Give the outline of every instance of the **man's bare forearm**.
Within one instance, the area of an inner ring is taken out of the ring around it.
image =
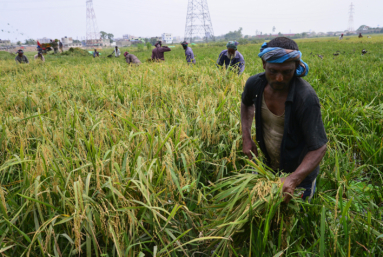
[[[315,169],[320,163],[324,156],[327,149],[327,148],[326,144],[318,149],[307,153],[302,162],[298,167],[295,172],[291,173],[290,176],[295,185],[296,186],[297,186]]]
[[[255,105],[247,106],[242,103],[241,104],[241,117],[242,133],[243,141],[251,139],[251,130],[253,119],[255,109]]]

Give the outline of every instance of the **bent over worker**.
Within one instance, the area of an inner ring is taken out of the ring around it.
[[[227,46],[227,50],[224,50],[221,52],[217,61],[217,65],[221,66],[225,65],[226,69],[230,68],[236,70],[238,73],[238,75],[242,74],[245,68],[245,63],[244,59],[242,55],[239,51],[237,51],[238,42],[234,41],[229,41],[226,46]]]
[[[162,46],[162,42],[161,41],[157,41],[155,45],[155,47],[152,51],[152,54],[151,59],[154,60],[159,61],[163,61],[165,60],[164,55],[165,52],[171,51],[171,49],[167,46]]]
[[[97,49],[94,49],[93,55],[94,59],[95,57],[99,57],[99,51],[98,53]]]
[[[129,64],[134,64],[138,66],[142,63],[141,62],[135,55],[131,54],[130,54],[127,52],[125,52],[124,55],[126,59],[126,62]]]
[[[41,62],[45,62],[45,59],[41,51],[39,51],[38,54],[37,54],[34,56],[34,60],[40,60]]]
[[[316,179],[319,173],[319,164],[326,151],[327,138],[322,120],[319,100],[315,91],[309,83],[301,78],[308,74],[309,68],[307,64],[300,59],[302,55],[295,41],[284,37],[278,37],[262,45],[260,54],[265,72],[250,77],[247,81],[242,95],[241,112],[243,151],[252,160],[253,155],[258,156],[257,147],[251,136],[251,130],[254,113],[255,113],[256,140],[265,157],[266,164],[276,172],[282,171],[290,176],[281,179],[283,183],[284,201],[289,202],[296,187],[305,188],[302,198],[311,200],[316,187]]]
[[[185,54],[186,60],[189,64],[193,63],[194,64],[196,63],[196,59],[195,61],[193,50],[188,46],[188,42],[184,41],[181,44],[185,51]]]
[[[119,57],[121,53],[119,48],[117,47],[119,46],[115,46],[115,48],[112,54],[114,53],[115,55],[115,57]]]

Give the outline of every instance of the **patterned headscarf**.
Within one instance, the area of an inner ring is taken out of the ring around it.
[[[269,63],[283,63],[286,61],[300,61],[300,64],[296,70],[295,75],[299,77],[303,77],[307,75],[309,71],[309,68],[307,64],[301,59],[302,55],[301,51],[279,48],[281,47],[268,47],[267,43],[265,42],[262,46],[258,55],[261,58],[265,61]]]
[[[126,57],[126,56],[130,53],[126,52],[124,54],[125,59]]]
[[[181,44],[181,45],[186,46],[188,46],[189,43],[187,41],[183,41]]]
[[[155,44],[156,48],[159,44],[159,46],[162,46],[162,42],[161,41],[157,41]]]
[[[228,48],[232,49],[237,50],[238,42],[234,41],[229,41],[226,46]]]
[[[17,53],[24,53],[24,51],[20,49],[20,50],[17,51]]]

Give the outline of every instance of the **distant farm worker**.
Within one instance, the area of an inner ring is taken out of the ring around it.
[[[316,188],[316,179],[319,173],[319,165],[326,151],[327,138],[321,116],[320,104],[317,94],[310,84],[302,78],[308,74],[309,68],[307,64],[300,59],[302,55],[295,41],[284,37],[278,37],[262,45],[259,56],[262,61],[265,72],[250,77],[247,81],[242,95],[241,112],[242,135],[243,141],[243,152],[251,159],[258,157],[257,146],[252,139],[251,131],[253,116],[255,116],[256,138],[257,143],[265,158],[266,164],[277,173],[281,171],[290,175],[285,178],[281,178],[286,203],[289,202],[296,188],[305,188],[301,198],[311,200]]]
[[[344,35],[345,34],[341,34],[339,38],[339,40],[342,40]]]
[[[115,55],[115,57],[119,57],[121,54],[120,49],[118,49],[118,46],[115,46],[115,48],[112,54],[114,53]]]
[[[194,65],[196,62],[196,61],[194,57],[194,54],[192,50],[188,45],[188,42],[184,41],[181,44],[185,51],[186,60],[189,64],[193,63]]]
[[[57,41],[59,40],[55,39],[53,42],[51,39],[51,43],[54,50],[54,53],[57,54],[58,52],[58,45]]]
[[[226,69],[230,68],[236,70],[238,73],[238,75],[242,74],[245,68],[245,63],[244,59],[242,55],[239,51],[237,51],[238,42],[234,41],[229,41],[226,46],[227,46],[227,50],[224,50],[221,52],[217,61],[217,65],[221,66],[225,65]]]
[[[24,55],[23,49],[22,51],[21,49],[17,51],[17,55],[18,54],[15,59],[16,63],[29,63],[29,62],[28,58]]]
[[[161,41],[157,41],[155,45],[155,47],[152,51],[152,55],[151,59],[157,61],[163,61],[165,60],[164,56],[164,52],[168,52],[172,50],[170,48],[166,46],[162,46],[162,42]]]
[[[94,49],[93,55],[94,59],[95,57],[99,57],[99,51],[98,53],[97,49]]]
[[[358,38],[363,38],[362,32],[361,34],[360,32]]]
[[[130,55],[127,51],[126,53],[125,51],[124,56],[126,58],[126,62],[129,64],[134,64],[138,66],[142,63],[141,62],[135,55],[131,54]]]
[[[59,39],[59,48],[61,52],[62,54],[63,52],[63,45],[61,41]]]
[[[35,60],[42,60],[40,61],[45,62],[45,59],[41,51],[39,51],[38,54],[37,53],[34,57]]]

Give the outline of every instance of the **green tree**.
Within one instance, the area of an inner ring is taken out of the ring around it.
[[[21,45],[21,41],[18,41],[17,44],[18,45],[20,46]]]
[[[152,48],[152,44],[149,42],[146,43],[147,50],[151,50]]]
[[[151,45],[155,45],[155,44],[157,41],[155,37],[150,38],[150,41],[149,41]]]
[[[100,31],[100,35],[102,39],[104,39],[108,38],[108,33],[104,32],[105,31]]]
[[[231,40],[240,40],[238,39],[242,38],[242,27],[239,28],[239,29],[235,31],[231,31],[225,35],[225,39],[230,41]]]
[[[110,33],[109,34],[108,32],[107,37],[110,41],[112,44],[114,41],[114,35]]]
[[[136,45],[138,49],[138,51],[144,51],[144,44],[142,43],[137,43]]]
[[[26,39],[25,42],[26,45],[34,45],[38,43],[33,39]]]

